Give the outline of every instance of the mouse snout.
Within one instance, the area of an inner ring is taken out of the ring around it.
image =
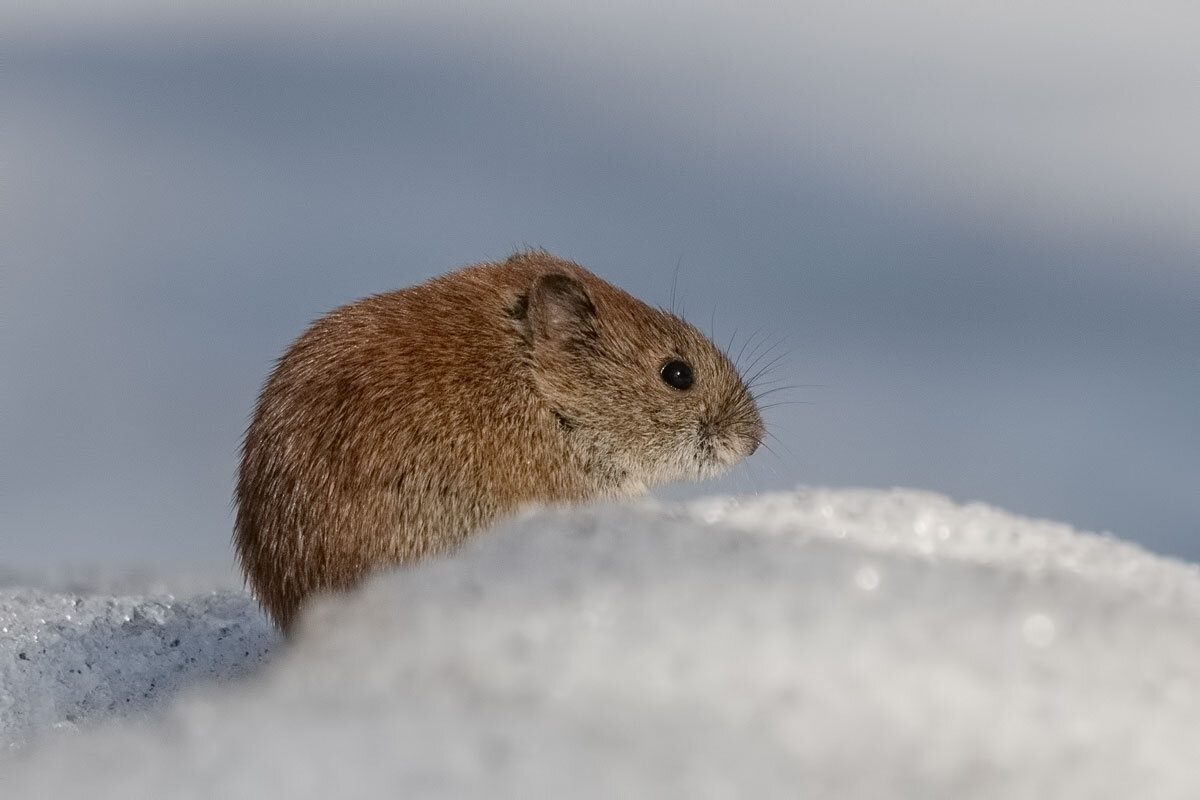
[[[765,431],[756,413],[752,419],[745,419],[735,415],[699,420],[698,433],[700,441],[714,444],[723,453],[721,460],[728,465],[753,454],[759,447]]]

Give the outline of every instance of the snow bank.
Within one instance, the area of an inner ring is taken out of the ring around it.
[[[357,595],[316,606],[292,646],[278,648],[269,667],[234,686],[196,690],[157,718],[113,724],[34,747],[5,768],[7,789],[21,797],[644,797],[966,797],[1193,798],[1200,795],[1194,752],[1200,737],[1200,575],[1195,567],[1152,556],[1120,542],[915,492],[806,491],[751,500],[543,513],[504,524],[453,558],[382,576]],[[197,671],[215,679],[251,668],[272,641],[245,597],[221,593],[171,605],[92,599],[71,616],[98,619],[97,629],[119,635],[124,616],[152,605],[150,641],[169,617],[194,655],[237,652],[220,633],[238,626],[242,656]],[[0,647],[4,694],[27,706],[71,708],[80,696],[77,673],[17,685],[6,639]],[[140,669],[157,661],[162,645],[120,645]],[[110,661],[109,695],[128,694],[122,656]],[[25,619],[26,630],[56,631],[64,615],[43,604],[44,627]],[[4,716],[27,732],[56,715]],[[49,661],[77,659],[81,647],[48,652]]]
[[[88,580],[75,577],[45,581],[56,586],[52,590],[21,588],[0,583],[0,753],[28,745],[51,731],[70,730],[88,722],[145,713],[189,685],[243,675],[264,661],[278,637],[253,600],[242,592],[210,591],[182,599],[164,593],[161,583],[151,580],[145,586],[159,591],[150,595],[105,596],[97,593],[100,587],[134,588],[144,583],[140,576],[100,576]],[[171,582],[171,586],[187,585],[193,581]]]

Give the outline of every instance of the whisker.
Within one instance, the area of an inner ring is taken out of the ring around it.
[[[779,392],[788,391],[799,388],[799,385],[783,385],[769,388],[764,391],[752,391],[751,396],[756,402],[763,398]]]
[[[756,384],[752,387],[748,387],[752,395],[756,397],[761,395],[760,389],[773,392],[775,391],[804,388],[812,388],[812,385],[798,384],[785,384],[781,383],[785,378],[778,378]]]
[[[785,442],[772,432],[767,429],[766,434],[784,449],[794,461],[796,459],[795,455]]]
[[[787,342],[787,336],[780,336],[764,350],[755,355],[744,371],[745,374],[754,371],[764,359],[768,359],[779,348]],[[794,348],[788,347],[776,355],[774,360],[770,361],[766,367],[761,368],[757,375],[761,375],[768,370],[782,359],[787,357],[793,352]]]
[[[757,383],[752,387],[746,387],[749,388],[767,387],[780,388],[828,389],[830,387],[825,384],[789,384],[785,387],[773,385],[779,383],[785,378],[779,378]]]
[[[728,343],[726,347],[722,351],[727,357],[732,347],[734,341],[736,337],[738,330],[737,328],[734,328]],[[736,370],[736,363],[735,368]]]
[[[745,371],[750,371],[754,369],[762,359],[768,356],[782,343],[782,339],[774,342],[764,351],[758,353],[758,349],[769,340],[765,338],[751,352],[752,362],[746,366]]]
[[[763,330],[763,326],[760,326],[751,334],[743,344],[742,347],[734,361],[735,367],[741,372],[740,364],[743,353],[744,354],[747,347]]]
[[[762,367],[747,380],[746,384],[752,386],[770,370],[779,364],[789,354],[785,352],[778,355]]]
[[[672,283],[671,296],[671,313],[675,315],[675,307],[677,284],[682,261],[682,254],[680,254],[677,259],[677,263],[674,271]]]

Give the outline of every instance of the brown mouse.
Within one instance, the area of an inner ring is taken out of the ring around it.
[[[327,313],[291,345],[266,382],[245,437],[236,491],[235,543],[244,573],[268,613],[286,631],[307,596],[349,588],[376,569],[450,551],[498,518],[529,506],[633,497],[660,483],[713,476],[756,451],[765,431],[756,403],[729,359],[694,327],[672,314],[652,308],[579,266],[541,250],[457,270],[417,286],[366,298]]]

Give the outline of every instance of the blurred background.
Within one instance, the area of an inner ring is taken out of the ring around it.
[[[0,565],[31,570],[100,563],[231,570],[231,495],[240,437],[272,360],[319,314],[353,299],[536,244],[576,260],[652,304],[668,306],[677,269],[676,305],[720,342],[781,356],[771,377],[793,388],[771,398],[800,402],[770,409],[771,447],[719,482],[664,490],[663,496],[765,491],[805,484],[920,487],[1135,540],[1154,550],[1200,561],[1200,10],[1183,2],[849,3],[477,3],[347,1],[326,8],[247,1],[174,4],[113,0],[30,4],[5,10],[0,388]]]

